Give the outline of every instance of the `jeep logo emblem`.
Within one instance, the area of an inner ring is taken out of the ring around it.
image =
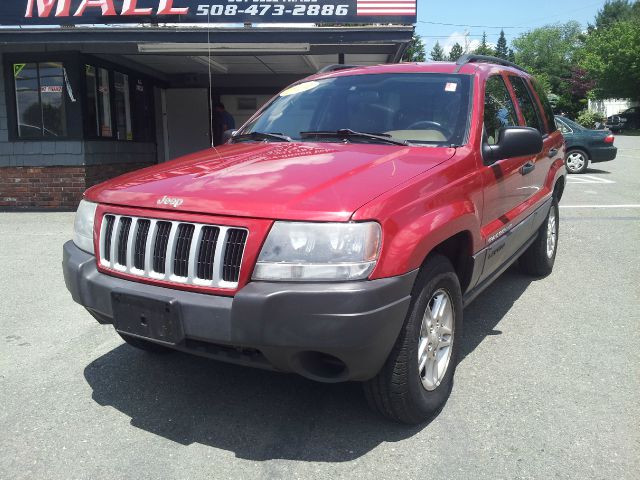
[[[156,202],[159,205],[170,205],[176,208],[183,204],[183,199],[179,198],[175,198],[164,196]]]

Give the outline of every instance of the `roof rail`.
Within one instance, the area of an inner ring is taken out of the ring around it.
[[[522,71],[528,73],[524,68],[519,66],[512,62],[497,57],[484,55],[471,54],[467,54],[460,57],[456,62],[457,67],[454,73],[458,73],[461,68],[465,65],[469,63],[491,63],[514,68]]]
[[[362,65],[358,65],[338,64],[333,64],[324,67],[317,71],[317,73],[324,73],[342,70],[347,69],[362,67]]]

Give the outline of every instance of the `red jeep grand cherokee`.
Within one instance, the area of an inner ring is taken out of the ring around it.
[[[516,259],[526,273],[541,276],[552,272],[558,240],[558,202],[565,186],[564,145],[547,100],[528,74],[512,64],[489,57],[465,56],[456,63],[403,64],[362,67],[334,66],[284,89],[235,134],[227,144],[116,178],[88,190],[77,211],[73,241],[64,244],[64,275],[68,290],[100,323],[111,324],[128,344],[153,352],[178,350],[241,364],[295,373],[322,382],[362,381],[369,404],[389,418],[410,424],[425,421],[442,407],[450,392],[461,340],[463,308]]]

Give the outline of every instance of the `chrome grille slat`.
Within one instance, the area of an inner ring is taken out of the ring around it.
[[[121,216],[117,215],[116,214],[110,240],[110,258],[113,263],[115,268],[117,264],[117,239],[119,235],[120,227],[121,229],[120,220]]]
[[[204,224],[191,222],[165,220],[106,213],[103,218],[100,234],[99,251],[100,265],[121,272],[155,280],[161,280],[175,283],[226,289],[237,288],[242,264],[242,258],[249,230],[243,228]]]

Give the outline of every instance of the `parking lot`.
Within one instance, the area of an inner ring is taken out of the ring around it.
[[[369,411],[358,384],[321,385],[296,376],[243,368],[180,354],[154,357],[123,344],[111,327],[98,325],[83,308],[73,303],[65,288],[60,266],[63,242],[72,236],[72,213],[0,213],[0,435],[0,479],[116,479],[295,478],[628,479],[640,479],[640,258],[640,137],[617,137],[618,159],[595,165],[585,175],[570,177],[561,205],[560,244],[554,272],[547,278],[533,281],[512,267],[465,311],[464,346],[453,392],[442,413],[425,426],[409,427],[389,423]]]

